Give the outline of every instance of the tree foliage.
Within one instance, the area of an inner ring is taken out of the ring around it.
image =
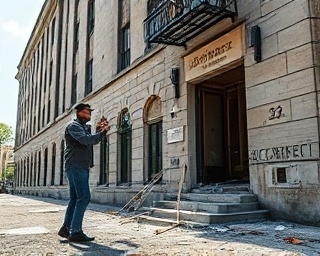
[[[3,123],[0,123],[0,146],[7,142],[11,141],[13,139],[12,136],[13,135],[12,128],[9,126]]]
[[[8,167],[4,170],[3,171],[3,180],[13,180],[14,178],[14,173],[15,169],[14,166],[10,166]]]

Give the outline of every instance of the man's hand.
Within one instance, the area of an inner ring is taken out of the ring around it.
[[[110,126],[108,121],[107,120],[103,115],[102,117],[98,123],[97,123],[96,127],[96,131],[99,132],[103,131],[108,132],[110,130]]]

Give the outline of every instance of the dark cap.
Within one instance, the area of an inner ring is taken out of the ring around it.
[[[91,111],[95,110],[90,108],[92,107],[88,104],[81,103],[79,104],[75,107],[75,109],[78,113],[79,112],[83,110],[84,109],[86,109],[90,111]]]

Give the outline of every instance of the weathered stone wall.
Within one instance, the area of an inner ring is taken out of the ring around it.
[[[314,39],[316,34],[315,29],[316,20],[312,18],[317,5],[316,1],[262,1],[261,7],[257,6],[253,9],[254,14],[249,13],[246,15],[256,17],[247,23],[248,35],[250,35],[250,26],[258,24],[261,30],[262,44],[262,62],[256,63],[253,59],[254,48],[248,48],[248,53],[245,59],[245,65],[247,96],[248,133],[250,166],[250,182],[254,193],[258,194],[261,204],[266,208],[270,209],[273,216],[301,222],[318,223],[319,219],[316,215],[320,208],[313,203],[320,197],[319,184],[319,167],[318,163],[319,153],[319,131],[318,108],[315,61],[317,54]]]

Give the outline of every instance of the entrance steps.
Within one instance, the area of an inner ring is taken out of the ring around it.
[[[249,185],[245,184],[240,185],[226,186],[209,186],[197,188],[192,190],[188,193],[182,193],[180,199],[180,205],[179,218],[181,221],[188,222],[205,224],[224,223],[240,221],[248,221],[264,219],[267,218],[268,210],[259,209],[258,197],[249,191]],[[177,220],[177,195],[168,193],[165,197],[165,200],[158,201],[154,201],[151,207],[143,207],[143,211],[150,211],[150,216],[141,216],[141,219],[149,219],[162,221],[173,222]]]

